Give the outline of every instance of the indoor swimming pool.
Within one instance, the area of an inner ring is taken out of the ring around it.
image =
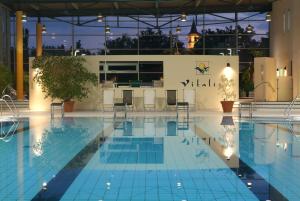
[[[247,201],[261,200],[265,201],[300,200],[300,125],[283,122],[269,122],[254,119],[250,121],[236,118],[211,115],[207,117],[194,117],[189,119],[169,117],[132,117],[125,119],[118,119],[98,117],[65,117],[65,119],[34,116],[13,121],[1,121],[0,146],[0,200],[67,200],[124,201]]]

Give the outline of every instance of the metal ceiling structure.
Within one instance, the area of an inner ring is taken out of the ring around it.
[[[29,16],[51,17],[74,16],[95,16],[100,13],[105,16],[117,16],[140,15],[152,15],[156,17],[162,17],[163,15],[184,13],[188,15],[206,13],[246,12],[263,12],[270,11],[272,7],[272,2],[276,0],[112,0],[114,1],[108,0],[0,0],[0,2],[10,9],[12,11],[22,10]]]

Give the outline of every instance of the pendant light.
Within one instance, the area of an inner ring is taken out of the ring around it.
[[[181,33],[181,28],[178,24],[176,28],[176,32],[177,34]]]
[[[105,32],[106,34],[110,34],[111,33],[110,28],[109,24],[108,26],[107,24],[105,27]]]

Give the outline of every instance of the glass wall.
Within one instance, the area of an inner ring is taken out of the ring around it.
[[[4,7],[0,4],[0,64],[2,64],[6,66],[10,66],[10,22],[10,17],[8,9]]]
[[[41,18],[41,22],[46,26],[47,33],[44,33],[43,41],[44,47],[44,54],[51,55],[74,55],[75,53],[81,55],[111,55],[132,54],[136,55],[151,54],[190,54],[213,55],[240,55],[240,79],[241,91],[240,96],[244,96],[244,91],[247,91],[247,86],[251,90],[253,66],[254,57],[261,56],[269,56],[269,22],[265,22],[265,13],[253,12],[248,13],[213,13],[187,16],[187,21],[180,21],[180,15],[166,15],[159,18],[147,15],[120,17],[122,16],[112,16],[104,17],[99,23],[97,16],[91,17],[83,17]],[[24,48],[27,53],[26,57],[35,55],[35,26],[38,18],[28,18],[24,25],[25,33],[24,38],[28,43],[24,44]],[[193,48],[188,48],[189,37],[188,37],[193,21],[195,22],[199,38],[195,43]],[[253,28],[250,33],[248,29],[250,24]],[[13,17],[11,21],[13,27],[15,22]],[[12,27],[12,38],[15,34]],[[24,58],[25,63],[28,59]]]

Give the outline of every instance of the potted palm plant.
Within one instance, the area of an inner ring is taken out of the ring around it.
[[[223,107],[223,112],[232,112],[233,104],[234,104],[234,100],[236,96],[234,89],[234,84],[235,86],[234,80],[232,79],[227,78],[225,75],[222,75],[221,78],[221,80],[219,84],[219,90],[223,97],[223,101],[221,101],[222,109]]]
[[[97,83],[97,77],[94,73],[90,73],[84,66],[85,60],[83,57],[67,56],[42,56],[34,59],[32,67],[34,69],[36,69],[36,73],[34,77],[34,81],[41,85],[46,98],[49,97],[53,100],[54,99],[58,99],[63,101],[64,103],[65,112],[72,112],[74,107],[74,100],[80,100],[87,97],[89,93],[89,89],[91,84],[95,86]]]

